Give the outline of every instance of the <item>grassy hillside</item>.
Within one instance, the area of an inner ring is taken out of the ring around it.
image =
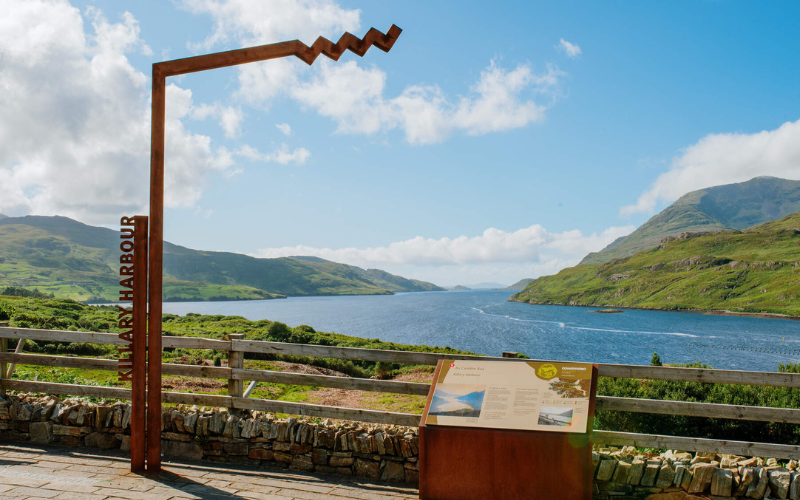
[[[384,294],[397,292],[443,290],[433,284],[410,280],[378,270],[368,270],[314,258],[297,258],[259,259],[236,253],[197,251],[165,242],[164,249],[164,300],[233,300],[279,298],[284,296],[321,295]],[[30,217],[0,219],[0,285],[33,288],[62,297],[78,300],[112,301],[118,294],[119,232],[108,229],[90,226],[64,217]]]
[[[512,296],[510,300],[538,304],[552,304],[649,308],[674,310],[683,309],[724,310],[736,312],[784,314],[800,317],[800,212],[744,231],[725,231],[684,235],[668,238],[656,248],[640,252],[631,257],[613,260],[601,265],[581,265],[563,270],[557,274],[536,279],[522,291]]]
[[[579,264],[601,264],[616,258],[623,258],[659,245],[662,239],[685,232],[716,231],[726,229],[743,229],[768,222],[800,211],[800,182],[772,177],[758,177],[746,182],[713,187],[688,193],[627,236],[618,239],[599,252],[590,253]]]

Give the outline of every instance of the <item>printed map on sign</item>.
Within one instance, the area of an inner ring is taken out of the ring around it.
[[[589,404],[592,380],[592,364],[582,363],[477,361],[461,361],[445,360],[435,383],[430,405],[427,409],[426,425],[441,425],[583,433],[587,431]]]

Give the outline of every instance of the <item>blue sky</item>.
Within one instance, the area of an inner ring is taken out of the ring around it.
[[[9,215],[66,215],[91,224],[114,226],[119,216],[146,212],[149,163],[149,75],[152,62],[296,38],[310,44],[320,34],[336,41],[345,29],[361,37],[371,26],[385,32],[393,22],[405,30],[389,54],[372,48],[363,59],[347,52],[336,64],[321,57],[310,69],[298,60],[273,61],[172,79],[168,95],[166,239],[191,248],[240,252],[263,257],[309,254],[446,285],[492,281],[504,283],[555,272],[630,231],[687,191],[766,175],[800,179],[800,4],[725,1],[641,2],[313,2],[222,0],[104,1],[7,0],[7,12],[0,21],[0,138],[1,211]]]

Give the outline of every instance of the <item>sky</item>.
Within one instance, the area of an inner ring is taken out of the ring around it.
[[[310,44],[320,35],[335,41],[347,30],[360,37],[372,26],[385,33],[393,23],[404,30],[389,54],[372,47],[363,58],[348,52],[336,63],[322,56],[310,67],[298,59],[282,59],[170,78],[167,93],[165,240],[195,249],[238,252],[260,257],[310,255],[450,286],[482,282],[510,283],[556,272],[629,232],[688,191],[768,175],[800,180],[800,3],[731,1],[487,2],[468,1],[390,2],[255,0],[3,0],[0,36],[0,212],[9,215],[62,215],[90,224],[117,228],[119,217],[148,213],[151,71],[153,62],[294,39]]]

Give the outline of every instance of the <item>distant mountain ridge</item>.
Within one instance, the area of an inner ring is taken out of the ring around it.
[[[778,314],[800,318],[800,281],[797,276],[800,265],[800,212],[749,229],[686,233],[665,238],[656,248],[641,251],[630,257],[611,260],[603,264],[587,264],[564,269],[555,275],[541,277],[533,281],[522,291],[508,300],[533,304],[549,304],[606,307],[623,307],[672,310],[700,310],[752,314]]]
[[[278,298],[284,296],[323,295],[388,294],[397,292],[440,291],[444,289],[423,281],[411,280],[376,269],[364,269],[311,257],[291,257],[271,259],[260,259],[236,253],[200,251],[164,242],[164,300],[228,300]],[[91,226],[63,217],[28,216],[0,218],[0,285],[32,287],[61,296],[85,300],[90,299],[108,301],[115,300],[118,290],[119,231]]]
[[[664,238],[687,232],[730,230],[740,230],[775,220],[800,211],[800,181],[763,176],[740,183],[717,186],[689,192],[627,236],[619,238],[600,251],[588,254],[578,265],[601,264],[617,258],[629,257],[640,251],[657,247]]]
[[[513,284],[509,286],[504,288],[504,290],[516,291],[520,291],[524,289],[533,279],[529,278],[524,278]]]

